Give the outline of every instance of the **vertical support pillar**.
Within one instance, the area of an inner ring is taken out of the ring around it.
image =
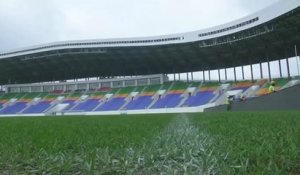
[[[173,77],[174,77],[174,81],[176,81],[176,76],[174,72]]]
[[[100,88],[102,87],[102,83],[99,82],[98,85],[99,86],[95,89]]]
[[[160,84],[163,84],[166,80],[164,75],[160,75]]]
[[[272,79],[272,78],[270,66],[270,62],[268,60],[267,64],[268,62],[268,67],[269,81],[273,80]]]
[[[181,80],[180,73],[178,73],[178,81],[180,81]]]
[[[245,66],[240,67],[242,68],[242,79],[245,80],[244,67]]]
[[[209,81],[211,81],[211,77],[210,70],[208,70]]]
[[[296,75],[300,76],[299,63],[298,54],[297,49],[297,45],[294,46],[295,50],[295,55],[296,59],[297,71],[298,74]]]
[[[291,79],[290,70],[289,64],[289,60],[290,59],[286,58],[287,70],[288,75],[288,79]]]
[[[279,59],[278,61],[279,65],[278,63],[279,67],[280,78],[282,78],[282,74],[281,61]]]
[[[221,81],[220,69],[218,69],[218,74],[219,84]]]
[[[227,81],[228,80],[227,73],[227,68],[225,68],[225,80]]]
[[[151,81],[149,77],[147,80],[147,85],[151,85]],[[125,81],[124,80],[124,82],[125,82]],[[125,83],[124,84],[125,86]]]
[[[89,90],[90,88],[90,83],[87,83],[86,90]]]
[[[237,82],[236,73],[236,67],[234,67],[234,81]]]
[[[260,71],[261,79],[263,79],[263,72],[262,67],[262,63],[260,63]]]
[[[189,73],[188,72],[186,73],[187,77],[187,82],[189,82]]]
[[[252,82],[254,82],[253,69],[253,65],[251,63],[250,67],[251,71],[251,78]]]
[[[193,72],[191,72],[191,80],[194,81]]]
[[[203,82],[205,82],[205,71],[203,71]]]

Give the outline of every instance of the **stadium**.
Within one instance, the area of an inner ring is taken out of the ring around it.
[[[281,0],[269,7],[240,19],[214,27],[190,32],[158,36],[57,42],[23,48],[0,53],[0,82],[2,90],[0,96],[0,126],[1,130],[0,159],[0,174],[296,174],[300,173],[299,131],[300,85],[299,62],[298,51],[300,47],[300,0]],[[275,87],[270,92],[270,84]]]

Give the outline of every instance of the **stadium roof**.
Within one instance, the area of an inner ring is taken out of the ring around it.
[[[61,42],[53,43],[11,51],[4,53],[0,53],[0,84],[17,83],[27,83],[93,77],[98,77],[136,75],[144,75],[162,73],[189,72],[193,71],[210,70],[221,68],[238,66],[257,63],[291,57],[295,55],[295,44],[300,48],[300,0],[283,0],[261,11],[241,19],[222,25],[198,31],[179,34],[151,37],[127,38],[100,40],[77,41]]]

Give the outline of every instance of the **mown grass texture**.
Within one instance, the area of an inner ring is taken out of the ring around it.
[[[0,174],[296,174],[300,172],[299,130],[300,126],[300,112],[267,112],[265,113],[215,113],[181,114],[141,115],[136,116],[60,117],[20,118],[0,118]]]

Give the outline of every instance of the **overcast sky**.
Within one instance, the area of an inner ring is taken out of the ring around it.
[[[279,0],[0,0],[0,52],[23,47],[58,41],[88,39],[118,38],[123,37],[148,36],[178,33],[192,31],[201,29],[232,21],[257,11],[270,5]]]

